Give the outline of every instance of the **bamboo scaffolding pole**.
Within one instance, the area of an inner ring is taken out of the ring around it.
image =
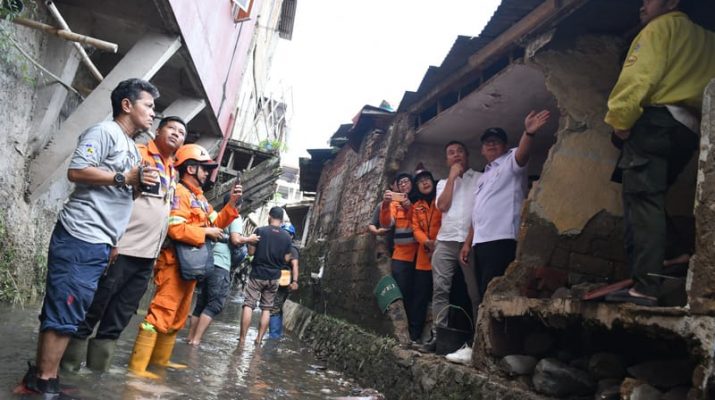
[[[84,49],[79,43],[75,42],[74,41],[74,45],[80,55],[82,61],[96,79],[100,82],[105,78],[102,75],[93,63]],[[57,21],[60,27],[63,29],[71,32],[71,30],[59,11],[54,4],[52,0],[48,0],[44,2],[48,8],[50,12]]]
[[[108,52],[116,53],[118,49],[118,45],[110,42],[105,41],[84,35],[79,34],[39,22],[21,17],[15,17],[12,21],[17,24],[49,33],[69,41],[83,43]]]
[[[80,56],[83,63],[89,69],[91,73],[99,82],[103,81],[104,77],[102,75],[93,63],[84,49],[79,43],[75,42],[74,41],[74,45]],[[45,3],[48,8],[50,12],[56,20],[61,28],[71,32],[71,30],[59,11],[51,0],[47,0]]]

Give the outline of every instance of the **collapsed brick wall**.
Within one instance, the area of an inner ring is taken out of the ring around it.
[[[334,158],[323,169],[317,190],[318,194],[311,215],[308,241],[302,255],[303,277],[316,272],[324,265],[324,274],[320,282],[313,282],[300,292],[298,301],[314,310],[347,320],[378,332],[387,333],[393,332],[390,320],[380,312],[372,291],[385,272],[376,258],[376,239],[367,232],[367,226],[388,182],[393,177],[413,138],[409,116],[400,116],[386,133],[373,132],[366,135],[358,152],[345,145]]]

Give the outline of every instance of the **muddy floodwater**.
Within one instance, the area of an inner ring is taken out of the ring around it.
[[[238,349],[240,303],[227,302],[227,306],[210,327],[198,349],[186,344],[187,328],[181,331],[173,354],[172,361],[188,364],[189,369],[175,370],[149,367],[162,376],[158,381],[137,378],[127,374],[126,368],[138,327],[143,315],[135,317],[120,339],[111,369],[105,374],[93,373],[85,368],[77,375],[62,374],[61,379],[63,385],[68,384],[73,386],[71,394],[82,399],[223,399],[334,399],[356,394],[359,390],[351,380],[328,368],[297,340],[288,333],[281,340],[267,340],[258,348],[253,344],[257,331],[258,312],[254,313],[252,326],[249,331],[247,343],[242,349]],[[0,306],[3,315],[0,327],[0,399],[36,399],[42,397],[13,395],[12,390],[19,383],[27,368],[27,361],[34,358],[38,329],[39,305],[20,307]]]

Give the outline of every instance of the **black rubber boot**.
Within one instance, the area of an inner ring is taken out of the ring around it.
[[[432,332],[431,338],[427,341],[418,349],[420,352],[429,353],[435,353],[436,349],[436,333],[437,332],[433,331]]]

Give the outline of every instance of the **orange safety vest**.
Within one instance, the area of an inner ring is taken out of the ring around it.
[[[399,202],[393,201],[389,203],[383,203],[380,214],[380,224],[384,227],[388,228],[394,226],[394,249],[392,259],[401,261],[414,262],[418,245],[413,235],[412,226],[412,212],[413,206],[406,210]]]
[[[438,208],[434,200],[430,204],[425,200],[420,200],[412,206],[412,227],[414,237],[419,244],[417,252],[416,270],[431,270],[431,255],[427,253],[424,243],[428,240],[435,240],[441,225],[442,213]]]
[[[194,289],[197,281],[187,281],[180,278],[178,261],[173,246],[167,246],[162,250],[156,263],[154,280],[157,288],[147,313],[145,321],[152,325],[161,333],[170,333],[180,330],[184,325],[189,313]],[[171,239],[195,246],[201,246],[205,241],[205,234],[204,227],[214,226],[225,229],[240,213],[232,204],[228,204],[218,213],[213,209],[204,196],[202,190],[183,181],[177,187],[172,203],[172,207],[169,219],[168,235]]]

